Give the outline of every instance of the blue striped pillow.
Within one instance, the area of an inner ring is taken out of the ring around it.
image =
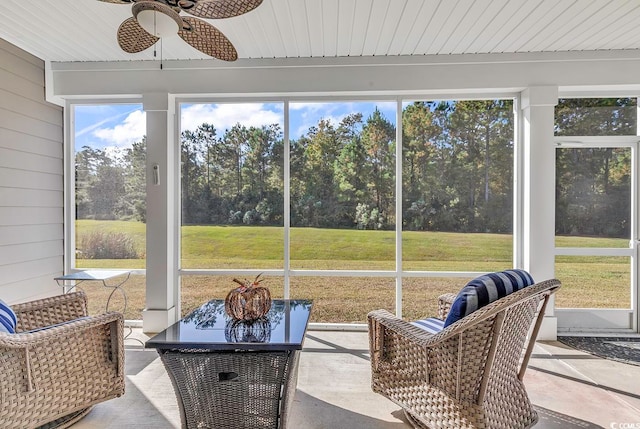
[[[0,332],[11,333],[15,333],[17,322],[17,318],[14,312],[10,307],[10,306],[0,299]]]
[[[439,333],[443,329],[444,325],[444,321],[440,319],[436,318],[428,318],[426,319],[418,320],[410,323],[430,333],[435,334]]]
[[[452,305],[444,324],[444,328],[486,305],[534,283],[532,276],[524,270],[514,269],[484,275],[471,280],[457,295]]]

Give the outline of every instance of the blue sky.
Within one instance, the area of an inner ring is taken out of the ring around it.
[[[76,151],[86,145],[101,149],[130,147],[132,143],[140,141],[145,133],[145,115],[140,104],[111,104],[105,105],[75,106],[75,140]],[[194,129],[199,125],[206,122],[214,125],[218,131],[217,135],[222,136],[225,129],[229,129],[238,122],[246,126],[258,126],[278,123],[283,127],[283,103],[221,103],[219,104],[183,104],[181,110],[181,121],[182,129]],[[364,121],[377,107],[391,123],[395,124],[395,102],[341,102],[321,103],[291,102],[290,107],[290,139],[296,139],[321,119],[329,119],[335,126],[349,113],[362,112]]]

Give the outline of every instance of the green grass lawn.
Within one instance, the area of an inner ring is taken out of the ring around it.
[[[222,226],[184,226],[182,230],[182,267],[186,269],[256,269],[283,268],[284,229],[276,227]],[[318,270],[395,270],[395,233],[391,231],[371,231],[305,228],[292,228],[291,233],[291,268]],[[469,234],[409,231],[403,233],[403,269],[410,271],[492,271],[510,268],[512,264],[512,236],[496,234]],[[291,298],[313,298],[315,302],[313,316],[314,322],[364,322],[368,311],[378,308],[395,309],[395,278],[337,277],[291,277]],[[595,307],[628,308],[630,304],[629,259],[617,257],[558,257],[556,261],[556,276],[564,283],[556,298],[556,307]],[[404,278],[403,283],[403,316],[412,319],[436,314],[436,297],[445,292],[456,292],[470,279],[464,278]],[[95,230],[124,233],[130,236],[139,254],[140,259],[77,259],[77,268],[120,268],[145,269],[145,225],[138,222],[81,220],[76,223],[78,236]],[[183,275],[181,288],[183,313],[186,313],[211,298],[223,298],[233,286],[232,276],[205,276]],[[125,284],[129,300],[126,318],[139,319],[144,306],[145,276],[134,276]],[[626,247],[628,240],[575,237],[559,237],[556,245],[564,247]],[[95,288],[84,287],[90,297],[92,312],[102,311],[106,296]],[[267,277],[265,281],[275,297],[283,297],[283,277]]]

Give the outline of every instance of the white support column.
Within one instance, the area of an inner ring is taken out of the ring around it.
[[[638,246],[640,238],[639,232],[640,228],[638,217],[640,213],[640,208],[638,201],[640,184],[638,181],[640,165],[638,161],[640,158],[638,151],[638,147],[634,147],[631,151],[633,155],[632,160],[633,164],[631,168],[631,241],[629,244],[633,251],[631,270],[631,307],[633,314],[631,322],[631,329],[635,332],[640,332],[640,280],[638,276],[640,269]],[[636,124],[640,124],[640,97],[636,97]],[[636,135],[640,138],[640,126],[636,125]]]
[[[150,333],[159,332],[178,320],[177,291],[177,267],[175,262],[176,242],[174,231],[176,223],[176,211],[174,207],[175,180],[174,121],[174,105],[169,102],[169,94],[164,93],[143,94],[143,107],[146,113],[146,139],[147,151],[146,158],[147,180],[146,235],[146,307],[143,313],[143,331]]]
[[[555,271],[555,157],[554,134],[554,108],[558,100],[558,88],[554,86],[527,87],[522,93],[523,143],[524,155],[523,188],[524,192],[523,207],[524,268],[530,272],[536,281],[553,278]],[[548,306],[538,338],[542,340],[557,340],[557,319],[554,314],[555,300],[552,298]]]

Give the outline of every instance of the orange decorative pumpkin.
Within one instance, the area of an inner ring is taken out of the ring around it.
[[[233,281],[241,285],[241,286],[230,291],[225,299],[225,310],[228,315],[235,319],[249,321],[258,319],[266,315],[271,307],[271,297],[269,289],[260,285],[262,281],[259,274],[252,282],[247,280],[241,281],[234,278]]]

